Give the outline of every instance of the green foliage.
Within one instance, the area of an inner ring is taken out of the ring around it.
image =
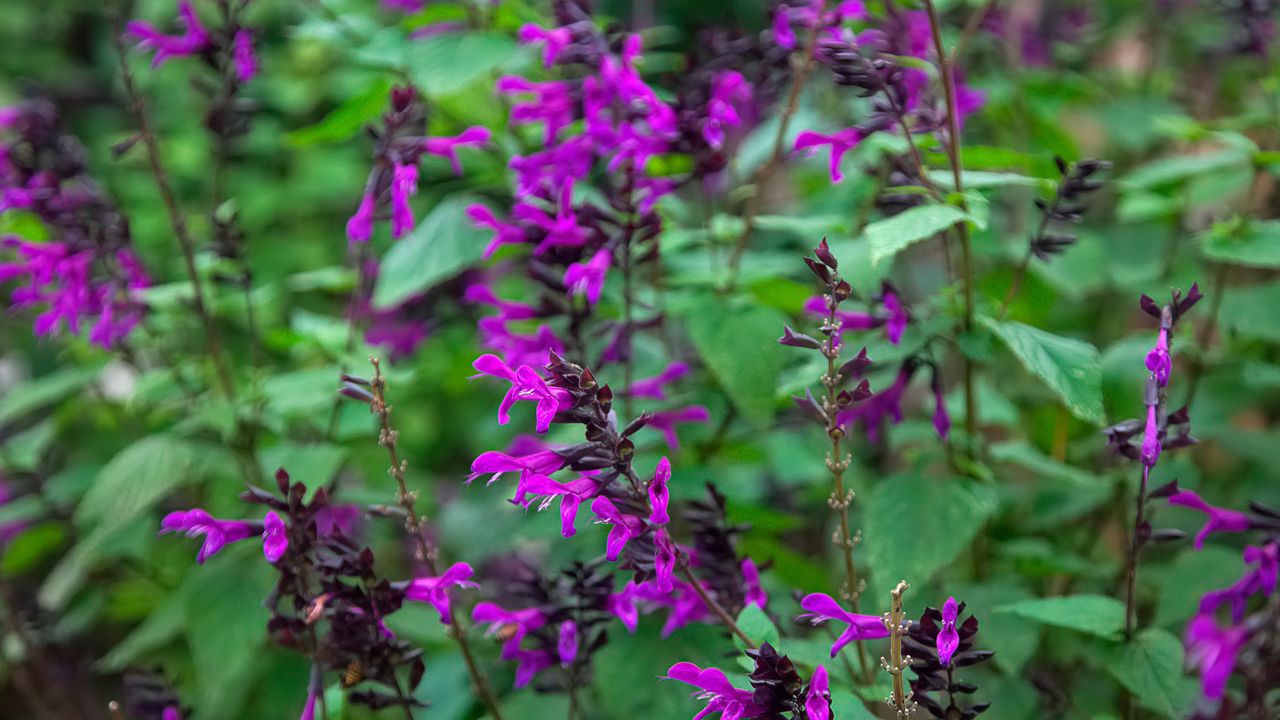
[[[870,246],[870,263],[875,266],[892,257],[913,244],[942,232],[967,218],[963,211],[953,205],[927,204],[912,208],[892,217],[869,224],[863,232]]]
[[[708,298],[699,311],[688,317],[689,337],[711,373],[740,413],[754,425],[765,426],[773,420],[775,409],[774,390],[782,363],[782,352],[774,341],[780,334],[785,319],[777,312],[765,308],[751,307],[716,309],[717,300]],[[739,352],[744,345],[752,347],[755,351],[750,353]]]
[[[1194,682],[1182,677],[1183,657],[1182,643],[1173,634],[1161,629],[1151,628],[1135,635],[1131,641],[1111,648],[1106,660],[1106,669],[1146,707],[1167,718],[1182,718],[1193,707],[1196,690]]]
[[[1075,416],[1096,426],[1106,423],[1102,403],[1100,358],[1097,349],[1090,344],[1076,339],[1058,336],[1019,322],[1002,322],[983,317],[982,321],[1009,349],[1028,371],[1041,378]]]
[[[475,200],[465,196],[454,196],[441,201],[432,211],[410,234],[393,245],[384,258],[372,301],[376,307],[392,307],[454,275],[479,259],[488,240],[488,232],[476,227],[466,215],[465,208]]]
[[[1122,631],[1124,624],[1124,604],[1112,597],[1093,595],[1074,595],[1024,600],[997,607],[996,612],[1010,614],[1043,624],[1106,638],[1114,638]]]

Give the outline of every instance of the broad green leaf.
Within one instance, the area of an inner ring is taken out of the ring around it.
[[[864,508],[862,547],[878,584],[883,587],[903,579],[920,587],[939,570],[954,561],[966,548],[996,508],[995,498],[989,488],[958,478],[937,479],[911,474],[887,477],[872,490]]]
[[[197,675],[200,697],[192,704],[200,709],[199,720],[219,720],[242,717],[241,710],[250,689],[267,638],[266,627],[268,615],[260,600],[270,589],[270,566],[262,560],[260,548],[239,545],[225,551],[197,571],[185,599],[184,609],[186,617],[199,620],[186,624],[186,635],[194,665],[201,670]]]
[[[1099,353],[1093,345],[1079,340],[1055,335],[1025,324],[983,317],[979,319],[998,336],[1028,370],[1041,379],[1060,397],[1072,414],[1084,421],[1100,426],[1105,423],[1101,391],[1101,370]]]
[[[103,366],[95,363],[88,367],[71,367],[22,383],[6,392],[0,399],[0,425],[7,424],[45,406],[59,402],[77,392],[95,380]]]
[[[293,443],[285,443],[263,450],[260,455],[260,465],[265,476],[269,477],[282,468],[289,473],[293,480],[304,482],[311,492],[320,487],[327,485],[329,481],[340,468],[347,455],[346,448],[328,444],[317,444],[309,445]]]
[[[1011,614],[1040,623],[1106,638],[1116,637],[1123,630],[1125,608],[1123,603],[1111,597],[1096,595],[1073,595],[1020,601],[995,608],[995,612]]]
[[[1131,641],[1115,647],[1107,656],[1106,670],[1135,696],[1142,705],[1168,718],[1184,718],[1194,702],[1196,692],[1193,681],[1183,675],[1183,644],[1167,630],[1151,628],[1136,634]]]
[[[1280,220],[1252,222],[1238,228],[1215,228],[1206,235],[1202,246],[1205,256],[1213,260],[1230,264],[1269,268],[1280,267]]]
[[[1164,627],[1182,627],[1198,609],[1200,598],[1209,591],[1229,586],[1239,579],[1241,572],[1241,552],[1237,550],[1210,543],[1205,545],[1202,550],[1181,552],[1169,565],[1142,570],[1138,579],[1151,578],[1161,589],[1157,605],[1154,624]]]
[[[848,690],[838,688],[831,691],[831,703],[832,717],[842,720],[874,720],[878,717],[868,709],[861,699]],[[834,669],[827,672],[834,672]]]
[[[388,95],[391,85],[389,81],[379,80],[363,92],[349,98],[332,110],[318,123],[286,133],[286,139],[292,146],[299,147],[316,144],[341,142],[356,136],[365,124],[376,119],[389,105]]]
[[[1219,315],[1220,321],[1226,328],[1241,335],[1258,338],[1280,344],[1280,313],[1275,312],[1275,308],[1280,307],[1280,281],[1261,284],[1225,288]]]
[[[1045,190],[1051,190],[1056,182],[1052,179],[1036,177],[1010,172],[1001,172],[966,170],[962,174],[962,182],[967,190],[978,190],[1012,186],[1021,187],[1033,187]],[[934,184],[951,190],[954,186],[954,178],[950,170],[930,170],[929,175]]]
[[[1120,180],[1121,186],[1126,192],[1136,190],[1171,184],[1193,177],[1229,168],[1236,168],[1247,173],[1251,155],[1243,148],[1230,147],[1198,154],[1173,156],[1156,159],[1137,168]]]
[[[373,298],[373,305],[378,308],[392,307],[450,277],[479,260],[488,241],[489,233],[475,226],[464,211],[475,200],[465,196],[450,196],[441,201],[410,235],[396,242],[387,253],[382,263]]]
[[[104,525],[122,526],[151,508],[176,487],[190,481],[196,452],[190,443],[169,435],[154,435],[145,438],[122,450],[103,468],[77,508],[75,519],[80,526]]]
[[[823,237],[848,234],[848,218],[836,215],[803,215],[761,215],[754,218],[753,227],[758,230],[782,232],[787,233],[816,246]]]
[[[711,373],[734,405],[751,424],[763,427],[771,423],[775,413],[775,393],[783,358],[776,340],[786,319],[782,314],[766,308],[752,307],[721,309],[713,307],[719,300],[711,299],[703,311],[692,314],[689,321],[690,338]],[[749,347],[752,352],[742,352]]]
[[[67,538],[67,530],[65,524],[53,521],[24,526],[18,534],[8,540],[6,545],[0,551],[0,574],[11,577],[36,569],[56,552],[62,548]]]
[[[475,81],[488,77],[516,55],[517,45],[511,37],[499,33],[466,32],[442,34],[413,41],[407,51],[410,65],[409,73],[414,83],[432,97],[448,94],[462,88]]]
[[[758,645],[768,643],[777,648],[780,636],[778,629],[769,617],[759,606],[752,604],[746,606],[740,613],[736,620],[740,629]],[[735,643],[741,643],[740,639],[735,637]]]
[[[1014,615],[992,612],[997,606],[1032,598],[1031,594],[1022,586],[1010,579],[995,577],[986,581],[967,584],[949,584],[947,592],[966,604],[966,612],[975,615],[980,621],[980,629],[975,641],[975,648],[995,650],[994,663],[1005,675],[1016,676],[1020,674],[1023,667],[1034,655],[1040,640],[1040,628],[1036,623]]]
[[[958,208],[950,205],[932,204],[914,207],[899,214],[867,225],[864,233],[869,243],[871,264],[875,266],[885,259],[891,258],[914,243],[931,237],[966,219],[966,214]]]
[[[94,664],[97,671],[111,673],[118,672],[136,663],[148,653],[168,643],[180,635],[187,620],[185,609],[185,593],[180,588],[150,613],[143,622],[99,660]]]

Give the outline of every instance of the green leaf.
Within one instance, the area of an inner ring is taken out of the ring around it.
[[[270,477],[281,467],[288,472],[293,480],[304,482],[311,492],[327,484],[340,468],[346,458],[347,452],[346,448],[328,444],[307,445],[292,443],[283,443],[280,445],[266,449],[260,455],[260,465],[265,476]]]
[[[145,620],[94,665],[96,671],[110,673],[120,672],[127,667],[134,664],[148,653],[168,643],[180,635],[187,619],[184,605],[186,601],[184,592],[180,589],[147,615]]]
[[[996,508],[995,497],[988,488],[955,477],[940,480],[912,474],[888,477],[873,489],[865,505],[863,543],[869,565],[881,586],[904,579],[918,586],[928,581],[938,570],[954,561],[966,548]]]
[[[96,363],[89,367],[78,367],[61,370],[21,384],[9,390],[0,399],[0,425],[7,424],[45,406],[57,403],[77,392],[97,378],[102,366]]]
[[[1230,264],[1269,268],[1280,267],[1280,220],[1250,222],[1242,227],[1216,227],[1205,236],[1202,248],[1205,256],[1213,260]]]
[[[25,527],[14,537],[10,538],[0,553],[0,572],[10,578],[34,569],[56,552],[62,548],[67,539],[67,530],[64,524],[51,521]]]
[[[966,170],[962,172],[962,182],[967,190],[978,190],[1005,187],[1033,187],[1048,191],[1053,188],[1055,181],[1047,178],[1034,177],[1010,172],[1001,172]],[[954,185],[954,178],[950,170],[935,170],[929,170],[929,176],[935,184],[947,189],[952,189]]]
[[[1193,177],[1229,168],[1238,168],[1243,172],[1247,172],[1251,155],[1243,148],[1232,147],[1200,154],[1171,156],[1154,160],[1137,168],[1121,179],[1120,183],[1125,192],[1172,184]]]
[[[1031,594],[1011,578],[995,577],[982,582],[967,584],[948,584],[949,593],[966,604],[966,611],[978,617],[982,621],[974,645],[981,649],[993,649],[996,666],[1007,675],[1018,676],[1024,666],[1034,655],[1040,640],[1041,628],[1035,623],[1015,615],[992,612],[996,606],[1031,598]]]
[[[912,244],[930,237],[968,218],[963,211],[951,205],[933,204],[914,207],[897,215],[869,224],[864,233],[869,242],[871,263],[874,267],[887,258],[891,258]]]
[[[737,409],[752,424],[763,427],[771,423],[775,413],[775,393],[783,357],[776,342],[786,317],[770,308],[747,307],[724,310],[715,307],[719,300],[712,298],[705,303],[706,309],[691,315],[689,321],[690,338],[711,373]],[[752,352],[742,352],[749,347]]]
[[[389,104],[388,94],[392,84],[385,80],[378,80],[365,91],[347,99],[331,111],[318,123],[286,133],[285,137],[289,144],[298,147],[317,144],[342,142],[351,138],[358,134],[365,124],[375,120]]]
[[[737,617],[736,622],[740,629],[758,645],[768,642],[776,648],[779,644],[780,634],[778,629],[764,611],[759,606],[752,604],[746,606]],[[742,641],[735,636],[735,644]]]
[[[804,215],[760,215],[754,218],[752,227],[759,230],[783,232],[801,239],[815,246],[822,237],[848,234],[848,219],[838,215]]]
[[[1280,307],[1280,281],[1261,284],[1232,287],[1226,290],[1222,298],[1222,305],[1218,316],[1222,324],[1230,330],[1245,336],[1258,338],[1280,344],[1280,313],[1275,313],[1275,308]]]
[[[1111,597],[1095,595],[1074,595],[1026,600],[997,607],[994,612],[1011,614],[1040,623],[1106,638],[1117,637],[1123,628],[1125,608],[1123,603]]]
[[[438,97],[461,89],[475,81],[486,78],[506,63],[516,54],[517,46],[514,40],[507,35],[496,33],[466,32],[442,34],[413,41],[408,50],[410,78],[431,97]]]
[[[1183,644],[1167,630],[1151,628],[1137,634],[1131,641],[1118,646],[1109,654],[1105,663],[1107,671],[1135,696],[1143,706],[1169,718],[1183,718],[1190,711],[1195,695],[1194,683],[1183,675]]]
[[[76,510],[75,519],[82,526],[99,525],[122,526],[151,508],[176,487],[189,480],[196,454],[189,443],[168,435],[153,435],[137,442],[118,453],[101,471]]]
[[[466,196],[450,196],[441,201],[410,235],[394,244],[383,259],[372,302],[378,308],[392,307],[448,278],[480,259],[488,239],[488,232],[475,226],[464,211],[475,200]]]
[[[267,636],[265,628],[269,616],[259,600],[270,587],[270,566],[262,561],[260,549],[242,545],[222,552],[193,576],[184,607],[186,617],[199,620],[186,623],[186,635],[195,667],[201,669],[197,676],[200,694],[194,705],[201,708],[200,720],[218,720],[243,717],[240,713],[252,684]]]
[[[1079,340],[1055,335],[1022,323],[996,320],[981,316],[980,321],[996,334],[1030,372],[1042,379],[1062,400],[1072,414],[1084,421],[1100,426],[1106,422],[1102,403],[1100,354],[1093,345]]]

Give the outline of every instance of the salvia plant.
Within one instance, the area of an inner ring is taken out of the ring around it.
[[[0,716],[55,720],[683,718],[735,720],[1141,718],[1280,718],[1280,484],[1276,419],[1280,411],[1280,78],[1275,61],[1277,4],[1264,1],[773,0],[694,2],[591,0],[109,0],[99,3],[7,3],[0,36],[0,450]]]

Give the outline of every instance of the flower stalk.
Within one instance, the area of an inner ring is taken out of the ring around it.
[[[892,694],[886,700],[897,719],[904,720],[912,716],[918,707],[912,697],[912,692],[906,689],[902,674],[904,670],[911,666],[911,658],[903,654],[903,637],[908,634],[910,627],[903,609],[902,596],[910,586],[903,579],[891,592],[891,610],[883,616],[883,621],[889,632],[890,642],[890,659],[881,658],[881,667],[892,676]]]

